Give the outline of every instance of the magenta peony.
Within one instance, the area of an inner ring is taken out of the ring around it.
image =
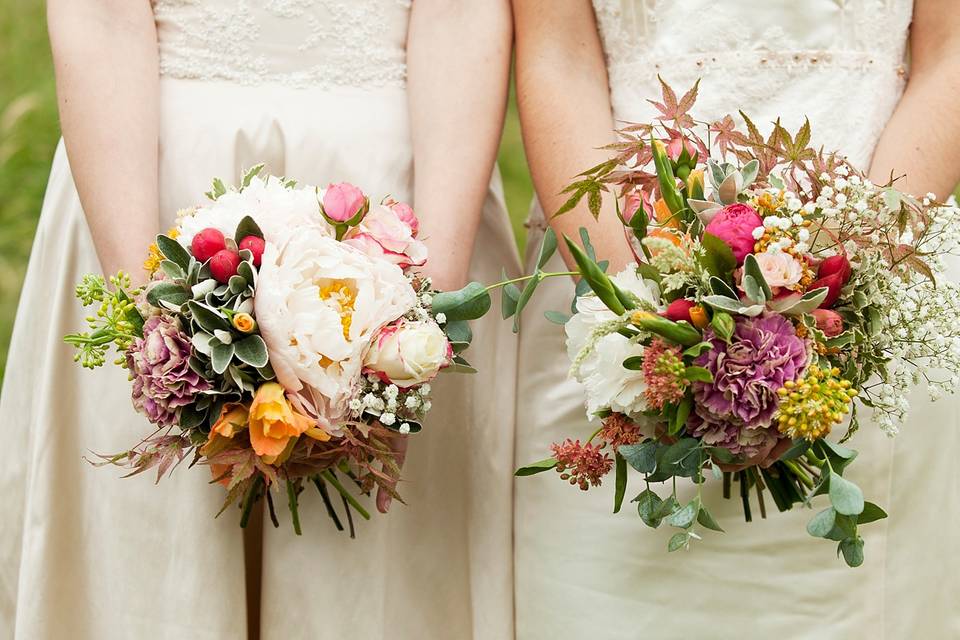
[[[697,419],[691,422],[693,435],[703,438],[709,444],[726,448],[737,454],[754,455],[768,447],[772,448],[779,436],[772,419],[779,403],[777,392],[789,380],[794,380],[802,374],[807,362],[806,344],[796,333],[790,321],[781,316],[772,314],[753,318],[738,317],[733,335],[729,345],[708,329],[704,336],[714,347],[697,358],[695,363],[709,370],[715,379],[710,383],[697,382],[693,385]]]
[[[190,367],[189,362],[192,351],[191,339],[181,330],[177,321],[167,316],[151,316],[143,326],[143,337],[135,340],[126,353],[127,366],[132,376],[133,386],[133,406],[151,422],[161,427],[169,427],[177,423],[180,408],[193,403],[198,393],[207,390],[211,385]]]
[[[717,213],[706,227],[705,232],[717,237],[732,249],[738,265],[742,265],[746,256],[754,250],[755,242],[753,235],[755,229],[762,226],[763,222],[757,211],[749,205],[738,203],[727,206]]]

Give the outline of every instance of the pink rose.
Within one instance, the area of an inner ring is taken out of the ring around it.
[[[738,265],[742,265],[746,256],[753,251],[756,241],[753,236],[753,231],[757,228],[762,226],[763,222],[757,211],[748,205],[740,203],[736,203],[727,206],[717,213],[706,227],[705,232],[717,237],[725,243],[732,249]]]
[[[407,203],[399,202],[390,199],[386,203],[397,216],[402,221],[410,227],[413,236],[416,237],[419,232],[419,220],[411,207]]]
[[[843,332],[844,326],[842,318],[837,312],[827,309],[815,309],[811,315],[815,318],[817,328],[825,334],[829,338],[834,337]]]
[[[687,151],[688,155],[692,158],[696,156],[697,150],[693,143],[685,137],[681,135],[677,135],[671,137],[667,145],[667,153],[670,159],[676,162],[682,154],[683,150]]]
[[[783,252],[771,253],[765,252],[754,255],[766,282],[771,288],[790,287],[797,284],[803,275],[803,268],[800,262],[790,254]]]
[[[358,187],[345,182],[336,184],[330,184],[324,193],[322,204],[325,215],[335,222],[344,223],[357,215],[366,203],[366,197]]]
[[[400,207],[400,212],[387,205],[377,205],[370,210],[357,227],[351,229],[344,240],[370,256],[385,259],[405,269],[412,266],[422,266],[427,260],[427,247],[416,238],[416,218],[408,207]]]

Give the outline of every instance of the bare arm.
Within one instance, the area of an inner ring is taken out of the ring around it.
[[[594,14],[589,0],[513,0],[513,8],[517,34],[516,69],[518,98],[524,143],[536,191],[548,219],[568,197],[559,193],[579,173],[609,158],[612,153],[598,148],[615,140],[606,68]],[[575,210],[549,221],[556,231],[577,239],[579,227],[587,227],[599,257],[611,260],[611,273],[633,260],[611,198],[607,196],[598,222],[594,221],[583,200]],[[567,262],[572,262],[560,243]]]
[[[72,172],[103,270],[109,274],[124,269],[136,279],[143,277],[141,266],[147,247],[158,229],[158,72],[156,31],[150,0],[48,0],[48,24],[55,66],[61,124]]]
[[[421,233],[430,251],[428,269],[436,287],[447,290],[461,287],[466,280],[474,243],[501,135],[507,95],[512,31],[508,0],[417,0],[413,3],[407,50],[408,86],[415,171],[414,206],[421,220]]]
[[[954,189],[960,178],[960,111],[957,105],[960,98],[960,17],[954,0],[916,0],[911,35],[911,73],[904,95],[880,139],[873,159],[870,175],[877,183],[885,183],[893,171],[894,177],[906,174],[906,180],[897,183],[899,187],[918,196],[931,191],[943,199]]]

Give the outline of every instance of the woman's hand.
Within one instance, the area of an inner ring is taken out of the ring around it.
[[[610,195],[606,196],[599,219],[595,221],[587,209],[585,200],[575,209],[557,218],[551,218],[567,198],[561,191],[579,173],[608,159],[611,153],[599,148],[615,141],[614,125],[608,87],[606,67],[592,6],[589,0],[514,0],[513,9],[516,28],[516,82],[523,136],[529,166],[541,205],[550,223],[558,233],[577,238],[580,226],[587,228],[599,258],[610,260],[610,272],[615,273],[634,260]],[[574,265],[562,241],[560,246],[568,265]]]
[[[500,140],[507,99],[512,29],[508,0],[417,0],[412,6],[407,49],[408,87],[415,172],[413,205],[421,222],[420,235],[430,249],[426,271],[439,291],[459,289],[466,283],[476,235]]]
[[[145,277],[141,267],[147,248],[158,231],[158,152],[159,94],[157,39],[154,18],[149,0],[48,0],[48,25],[55,66],[61,126],[72,173],[103,271],[108,275],[123,269],[138,281]]]
[[[906,175],[906,179],[898,182],[898,188],[917,195],[933,192],[944,200],[960,181],[960,101],[960,13],[954,0],[915,0],[910,37],[910,75],[905,91],[876,148],[869,174],[876,184],[884,184],[891,178]]]

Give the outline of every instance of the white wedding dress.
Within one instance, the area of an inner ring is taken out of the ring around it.
[[[869,498],[888,509],[891,518],[864,527],[866,563],[853,570],[836,558],[834,544],[808,536],[804,526],[815,511],[799,509],[745,524],[738,500],[723,501],[718,481],[709,482],[704,496],[727,533],[709,533],[688,552],[667,553],[668,526],[652,532],[642,524],[632,504],[614,517],[612,476],[602,488],[583,493],[549,473],[518,480],[516,516],[517,634],[521,640],[586,637],[608,640],[642,638],[813,638],[830,640],[960,638],[960,575],[957,456],[960,452],[960,402],[953,396],[931,405],[924,393],[915,393],[911,416],[898,438],[890,440],[866,419],[852,444],[862,455],[850,470]],[[742,108],[755,122],[767,124],[780,115],[792,132],[809,116],[816,142],[844,151],[859,167],[867,168],[877,141],[903,90],[906,75],[905,50],[912,11],[912,0],[594,0],[594,6],[606,53],[614,114],[619,121],[646,122],[656,114],[646,98],[660,99],[658,73],[680,93],[703,77],[694,116],[709,121]],[[562,329],[541,319],[544,309],[568,310],[572,292],[569,282],[548,281],[525,312],[526,324],[521,334],[517,464],[546,458],[550,442],[588,434],[580,388],[568,379]],[[627,500],[643,488],[634,475]],[[544,228],[540,213],[533,226]],[[681,490],[692,496],[691,484]]]
[[[243,544],[237,509],[213,519],[225,495],[204,470],[181,467],[155,487],[150,474],[122,480],[120,469],[96,469],[82,459],[91,452],[116,452],[134,445],[150,428],[132,409],[125,372],[112,366],[91,372],[76,366],[62,335],[82,329],[84,315],[72,291],[82,274],[100,270],[62,146],[56,154],[17,318],[0,408],[0,497],[0,637],[28,640],[197,640],[246,638]],[[160,204],[163,230],[172,225],[177,209],[199,203],[214,176],[236,183],[242,169],[264,160],[269,171],[310,183],[353,181],[373,197],[411,198],[413,177],[405,84],[405,47],[410,0],[154,0],[161,59]],[[302,537],[293,534],[282,498],[277,503],[282,528],[264,527],[260,637],[265,640],[362,638],[399,640],[506,639],[513,637],[512,518],[513,404],[516,343],[507,324],[492,314],[474,326],[475,346],[468,355],[481,372],[475,376],[447,375],[435,385],[435,407],[423,432],[412,439],[400,491],[409,505],[395,504],[389,515],[358,522],[357,540],[334,530],[315,491],[301,497]],[[501,268],[520,269],[497,176],[487,199],[471,277],[489,282],[499,278]]]

